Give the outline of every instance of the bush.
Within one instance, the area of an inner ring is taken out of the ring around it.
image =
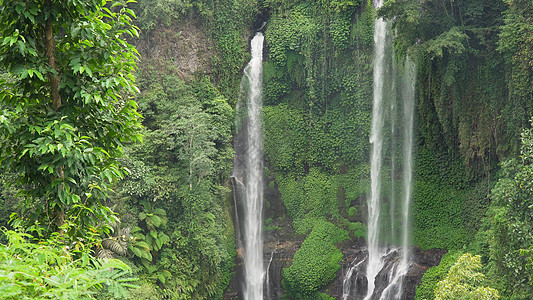
[[[283,202],[287,209],[289,215],[293,221],[293,225],[296,232],[300,234],[304,234],[310,231],[317,220],[339,215],[337,199],[337,184],[333,177],[329,177],[317,168],[312,168],[309,174],[301,179],[297,180],[289,177],[284,177],[278,176],[278,183]]]
[[[442,280],[437,283],[437,287],[435,290],[435,299],[439,300],[448,299],[467,299],[494,300],[500,298],[498,291],[490,287],[482,286],[485,277],[484,274],[478,271],[482,267],[480,255],[473,256],[469,253],[466,253],[461,256],[458,259],[448,272],[447,276]]]
[[[466,196],[466,192],[457,190],[453,187],[440,185],[439,183],[418,180],[414,182],[413,206],[414,223],[416,228],[415,235],[415,244],[424,249],[436,248],[455,249],[460,249],[467,241],[469,236],[463,222],[464,200]]]
[[[326,221],[317,222],[312,231],[303,243],[301,247],[295,254],[293,262],[291,266],[283,270],[283,284],[288,293],[292,297],[305,297],[303,298],[315,297],[318,290],[332,281],[335,277],[336,273],[340,267],[339,261],[344,257],[341,251],[334,245],[348,238],[347,232]]]
[[[85,246],[80,243],[69,246],[62,244],[57,236],[47,240],[41,240],[34,243],[28,242],[34,238],[29,234],[13,231],[3,230],[9,241],[7,244],[0,244],[0,299],[94,299],[98,292],[105,292],[117,299],[128,298],[127,287],[135,287],[129,283],[137,279],[129,277],[130,269],[126,264],[119,260],[113,259],[96,259],[90,256],[88,250],[80,251]]]
[[[420,285],[416,289],[415,300],[430,300],[435,299],[434,292],[437,286],[437,283],[445,277],[449,270],[456,261],[463,253],[460,251],[451,251],[442,257],[440,264],[429,269],[427,271],[422,278]]]

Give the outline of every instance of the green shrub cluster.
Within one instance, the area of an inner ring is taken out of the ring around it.
[[[299,180],[294,179],[290,177],[278,177],[278,186],[284,203],[288,213],[292,220],[295,231],[302,234],[310,231],[313,227],[316,220],[329,218],[339,215],[336,192],[337,194],[336,182],[331,178],[314,167],[310,173]]]
[[[434,248],[455,249],[460,249],[475,233],[474,229],[481,221],[484,213],[479,209],[479,201],[487,198],[478,194],[482,191],[476,192],[471,183],[467,181],[464,164],[454,159],[440,150],[434,149],[428,145],[418,148],[416,159],[416,178],[413,188],[413,208],[414,240],[415,244],[424,249]]]
[[[434,183],[422,181],[416,181],[414,185],[414,192],[413,197],[414,201],[415,235],[414,233],[415,244],[424,249],[434,248],[459,249],[467,242],[469,235],[464,227],[463,216],[465,193],[464,191],[459,191],[452,187],[445,187]]]
[[[474,256],[468,252],[459,257],[453,266],[449,270],[446,277],[442,280],[438,282],[435,291],[435,300],[455,299],[464,298],[464,299],[495,300],[500,298],[498,290],[484,285],[485,281],[485,276],[483,273],[479,272],[482,266],[481,262],[481,258],[478,254]]]
[[[303,243],[301,247],[295,254],[293,262],[291,266],[283,270],[283,285],[285,289],[291,297],[308,298],[315,296],[318,290],[326,285],[335,278],[335,274],[340,267],[340,262],[343,256],[341,251],[334,245],[348,238],[347,232],[326,221],[320,221],[315,224],[312,231]]]
[[[115,259],[97,259],[91,255],[91,248],[97,244],[97,235],[91,240],[78,241],[74,244],[65,244],[65,235],[61,236],[55,234],[47,239],[38,239],[18,229],[14,231],[3,229],[0,234],[9,241],[0,244],[0,299],[96,299],[97,294],[105,294],[116,299],[125,299],[129,297],[128,288],[138,287],[134,284],[138,279],[131,276],[131,269],[122,261]],[[73,224],[66,224],[62,227],[66,232],[69,226],[77,226]]]
[[[449,270],[463,253],[462,251],[450,251],[445,255],[443,256],[439,265],[431,268],[426,271],[423,276],[420,285],[416,287],[416,291],[415,300],[431,300],[436,298],[434,292],[437,286],[437,283],[445,278]]]
[[[367,177],[365,166],[361,168],[353,168],[349,173],[336,175],[331,175],[317,168],[311,168],[308,174],[298,177],[286,176],[279,174],[276,179],[282,200],[292,221],[296,233],[304,234],[309,232],[313,228],[314,224],[317,220],[328,220],[339,219],[342,212],[348,215],[348,211],[352,211],[355,215],[356,208],[350,206],[351,202],[364,195],[366,191]],[[352,225],[348,225],[347,229],[352,230],[358,236],[363,236],[362,228]],[[341,211],[344,207],[345,212]]]

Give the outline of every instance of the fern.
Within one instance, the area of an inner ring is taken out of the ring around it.
[[[110,259],[114,258],[114,252],[108,249],[99,248],[97,251],[97,258],[104,259]]]
[[[139,280],[137,279],[139,278],[131,277],[131,272],[129,269],[125,269],[124,266],[128,267],[122,262],[118,264],[114,264],[110,265],[107,263],[101,266],[102,268],[111,267],[110,269],[106,269],[105,272],[101,273],[101,278],[107,287],[108,288],[108,292],[112,294],[115,299],[124,299],[129,298],[128,288],[137,288],[140,287],[132,283]]]
[[[120,238],[114,237],[110,238],[107,238],[102,241],[102,246],[106,249],[110,250],[115,253],[119,255],[124,256],[127,254],[128,244],[125,240]]]

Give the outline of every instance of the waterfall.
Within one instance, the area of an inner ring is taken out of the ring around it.
[[[386,22],[381,18],[375,20],[374,39],[374,58],[373,81],[373,113],[370,139],[371,147],[371,168],[370,172],[371,180],[371,189],[370,200],[368,203],[368,232],[367,236],[368,248],[368,260],[366,274],[368,287],[365,299],[370,299],[373,293],[375,286],[375,279],[383,264],[379,247],[379,227],[380,211],[381,173],[382,161],[384,117],[383,114],[383,97],[385,54],[386,32]],[[376,7],[382,6],[382,0],[377,0]]]
[[[270,268],[274,256],[275,250],[271,252],[271,254],[269,262],[267,266],[266,273],[266,278],[265,282],[266,288],[266,298],[267,300],[271,299],[270,282],[270,275],[269,277]]]
[[[366,280],[367,286],[365,300],[374,299],[402,299],[403,282],[410,266],[409,235],[409,216],[412,191],[414,124],[414,101],[416,66],[407,56],[403,67],[398,70],[395,66],[392,44],[392,40],[387,23],[381,17],[375,21],[374,41],[373,98],[373,113],[370,140],[371,145],[370,168],[371,185],[370,196],[368,202],[368,253],[366,271]],[[383,191],[382,174],[387,166],[384,166],[384,157],[389,157],[390,193]],[[402,248],[395,248],[393,254],[383,246],[392,243],[400,244]],[[390,214],[388,219],[381,215],[382,206],[388,201],[389,209],[384,214]],[[376,0],[374,4],[377,9],[382,5],[383,0]],[[396,185],[396,176],[401,176],[401,187]],[[380,233],[381,229],[389,228],[390,234]],[[383,227],[386,223],[380,224],[388,220],[391,227]],[[384,144],[384,140],[390,140],[389,144]],[[390,126],[389,131],[385,130],[386,126]],[[397,77],[400,84],[396,84]],[[390,144],[390,149],[386,149]]]
[[[348,300],[350,296],[355,296],[353,290],[356,286],[352,277],[354,273],[355,274],[359,273],[360,269],[362,265],[366,260],[363,259],[356,263],[354,262],[353,266],[349,268],[344,277],[343,282],[343,287],[342,291],[343,293],[342,300]]]
[[[408,56],[405,61],[404,73],[402,77],[402,91],[404,107],[404,115],[406,124],[404,134],[405,139],[404,150],[404,202],[402,224],[403,228],[402,237],[402,245],[403,251],[402,264],[404,264],[406,269],[409,262],[409,242],[410,210],[410,204],[412,193],[413,159],[414,129],[415,94],[416,72],[416,66]]]
[[[251,41],[251,59],[244,71],[244,75],[241,85],[242,101],[246,100],[245,106],[247,110],[246,119],[246,136],[242,138],[246,144],[241,165],[241,174],[244,173],[244,194],[242,198],[244,210],[243,224],[244,244],[244,278],[243,291],[244,299],[251,300],[263,299],[263,285],[265,273],[263,263],[262,215],[263,205],[263,181],[262,132],[261,120],[262,100],[262,55],[264,37],[262,33],[257,33]],[[234,177],[236,172],[237,164],[234,166]]]
[[[401,245],[400,260],[394,263],[388,274],[387,285],[381,294],[380,299],[386,300],[393,299],[401,299],[402,295],[404,278],[408,271],[410,264],[409,225],[410,213],[410,205],[412,185],[413,161],[414,123],[414,100],[416,69],[415,64],[407,57],[404,63],[403,73],[401,75],[401,86],[400,93],[403,106],[403,145],[402,149],[403,153],[403,170],[402,174],[403,180],[403,205],[401,209],[402,224],[401,229]]]

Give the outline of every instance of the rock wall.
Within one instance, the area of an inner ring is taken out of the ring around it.
[[[212,74],[212,59],[215,55],[213,42],[202,23],[199,16],[192,14],[178,23],[174,23],[167,27],[161,25],[156,29],[146,32],[141,32],[141,39],[136,41],[136,47],[141,55],[141,64],[150,64],[158,69],[165,69],[168,65],[163,68],[157,68],[163,63],[173,62],[171,63],[178,70],[177,73],[181,79],[186,80],[199,73],[208,74]]]

